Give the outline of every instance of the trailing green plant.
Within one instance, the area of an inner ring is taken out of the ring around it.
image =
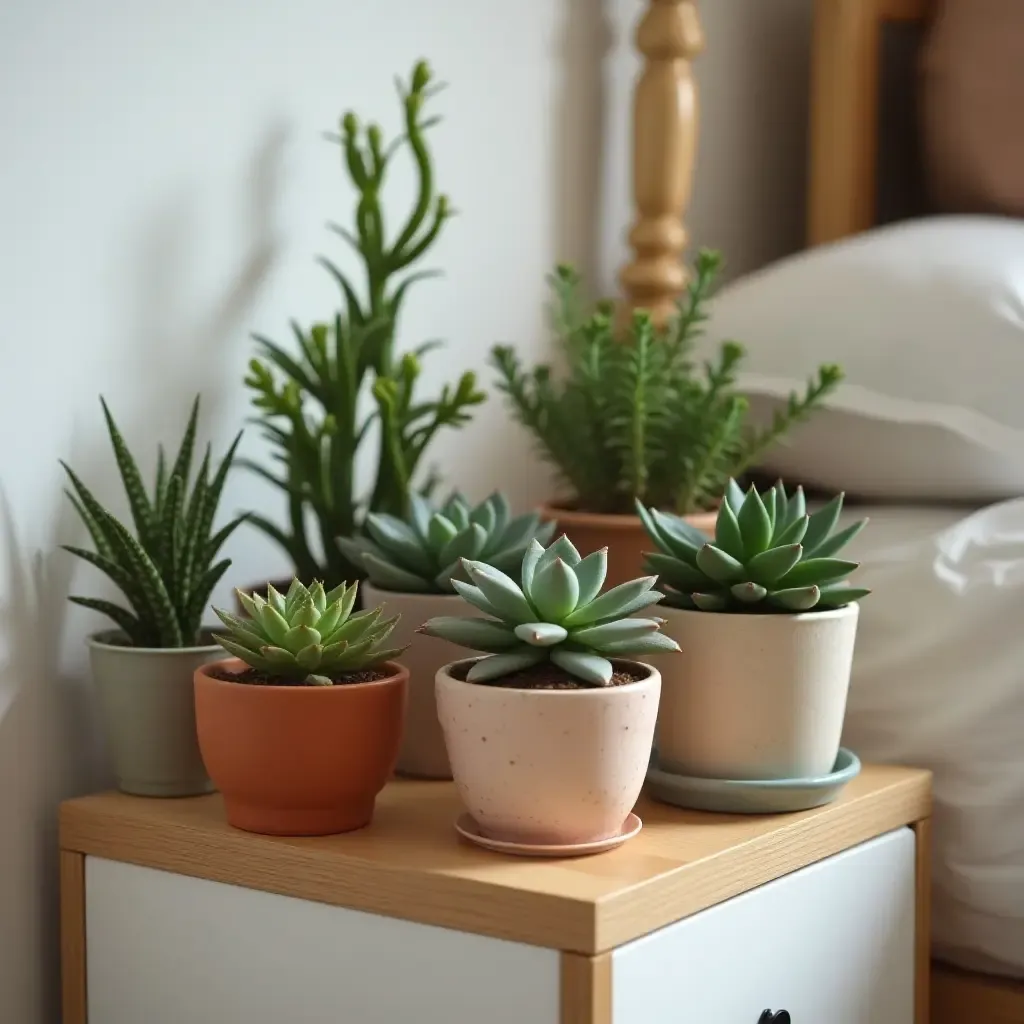
[[[734,389],[745,349],[734,341],[723,342],[715,359],[698,368],[693,349],[708,316],[706,306],[722,261],[718,253],[702,250],[697,257],[692,281],[674,316],[663,326],[656,325],[647,311],[635,311],[624,337],[616,332],[611,303],[600,303],[592,314],[585,316],[579,294],[580,278],[570,266],[559,266],[549,280],[554,293],[553,325],[567,372],[560,380],[547,363],[526,370],[511,346],[494,346],[491,357],[514,417],[532,433],[540,450],[572,492],[573,506],[591,512],[631,513],[635,500],[683,514],[710,508],[729,479],[751,466],[796,423],[804,420],[843,377],[839,366],[821,365],[802,395],[794,392],[768,425],[757,430],[747,424],[748,402]]]
[[[95,550],[65,544],[64,549],[102,570],[121,591],[130,607],[105,600],[72,595],[70,601],[110,617],[135,647],[174,648],[194,646],[202,642],[202,617],[212,591],[231,563],[229,559],[214,561],[222,545],[246,516],[238,516],[215,532],[213,526],[224,483],[240,438],[238,433],[219,465],[213,467],[210,444],[193,479],[192,466],[200,402],[196,398],[174,462],[169,464],[162,446],[158,448],[156,478],[151,494],[147,492],[141,473],[105,402],[101,400],[107,428],[134,524],[134,533],[103,506],[69,466],[61,462],[72,486],[67,495],[90,534]]]
[[[601,593],[607,570],[607,549],[600,549],[583,558],[564,534],[547,549],[534,538],[522,559],[520,585],[503,572],[484,562],[464,560],[470,583],[453,580],[453,587],[466,601],[485,614],[486,618],[434,617],[417,630],[490,655],[473,663],[466,677],[469,682],[488,683],[549,661],[586,686],[609,686],[614,673],[612,658],[680,650],[674,641],[658,632],[663,619],[633,617],[636,613],[659,602],[663,595],[653,590],[655,575],[633,580]]]
[[[266,598],[237,591],[237,597],[249,618],[242,618],[216,608],[215,612],[227,629],[227,635],[215,634],[214,639],[228,652],[280,685],[333,685],[342,676],[376,667],[401,653],[404,648],[382,648],[400,617],[382,618],[382,606],[353,615],[358,589],[358,583],[342,584],[327,593],[320,580],[307,587],[295,578],[284,596],[269,585]]]
[[[731,479],[719,508],[714,543],[682,519],[636,502],[636,509],[657,552],[645,554],[647,568],[660,576],[668,605],[713,612],[798,612],[839,608],[865,597],[871,591],[842,583],[860,564],[835,557],[861,530],[868,520],[861,520],[835,533],[842,509],[843,495],[839,494],[817,512],[809,515],[801,487],[788,497],[782,481],[760,495],[754,486],[745,492]]]
[[[306,329],[293,320],[294,350],[257,334],[260,356],[251,360],[246,380],[263,434],[270,443],[275,469],[248,462],[249,467],[287,495],[289,524],[283,528],[260,514],[251,520],[286,550],[299,577],[321,577],[333,585],[360,575],[336,541],[360,531],[365,509],[397,516],[405,514],[412,483],[430,443],[443,427],[460,427],[471,419],[469,409],[485,400],[473,373],[466,372],[431,399],[416,394],[423,356],[440,343],[430,341],[400,356],[394,352],[399,317],[411,285],[437,272],[413,269],[429,251],[453,213],[447,197],[435,191],[432,159],[425,133],[440,119],[423,115],[427,101],[437,90],[426,62],[416,63],[408,85],[398,82],[405,132],[387,145],[377,124],[362,127],[354,112],[343,115],[340,134],[329,137],[340,144],[344,167],[357,198],[352,229],[333,223],[328,226],[354,250],[364,281],[361,286],[326,256],[319,259],[342,290],[343,308],[330,320]],[[385,232],[384,197],[389,172],[401,150],[410,153],[418,177],[413,208],[393,236]],[[354,469],[358,452],[373,432],[379,442],[375,475],[368,499],[357,496]],[[368,388],[375,404],[369,415],[360,414],[360,398]],[[318,536],[309,534],[313,522]]]
[[[403,519],[381,513],[368,513],[365,525],[366,534],[340,539],[339,544],[344,554],[364,571],[371,583],[383,590],[417,593],[454,593],[453,579],[465,580],[462,559],[477,559],[508,573],[517,571],[529,544],[535,539],[546,545],[555,529],[555,522],[541,524],[539,515],[533,512],[512,518],[507,498],[497,492],[473,508],[461,494],[455,492],[441,508],[435,510],[425,498],[410,494],[410,514]]]

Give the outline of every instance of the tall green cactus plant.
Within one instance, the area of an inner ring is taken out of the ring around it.
[[[256,336],[261,356],[252,360],[246,378],[264,435],[270,441],[278,471],[250,462],[249,466],[288,496],[289,525],[285,529],[263,516],[253,514],[252,521],[287,551],[300,578],[321,578],[331,587],[363,575],[336,542],[359,532],[366,510],[404,516],[412,483],[428,446],[441,428],[461,426],[471,418],[469,410],[485,399],[472,372],[463,373],[455,385],[445,385],[437,397],[425,399],[416,395],[422,357],[437,343],[427,343],[399,356],[394,352],[398,318],[411,285],[437,272],[416,268],[453,214],[447,196],[436,192],[426,132],[439,118],[423,116],[426,103],[437,90],[427,64],[418,62],[407,85],[398,81],[405,132],[386,146],[378,125],[361,126],[354,112],[345,113],[336,140],[341,146],[344,167],[357,196],[352,229],[333,223],[328,226],[350,246],[362,268],[361,287],[332,260],[319,259],[341,288],[343,307],[330,321],[305,329],[294,321],[295,353],[265,337]],[[404,223],[389,240],[382,198],[394,157],[404,150],[412,156],[418,183],[414,204]],[[373,431],[379,435],[379,452],[372,489],[366,507],[357,499],[354,476],[357,452]],[[358,402],[368,383],[375,407],[369,415],[359,416]],[[309,536],[309,522],[315,522],[319,538]]]

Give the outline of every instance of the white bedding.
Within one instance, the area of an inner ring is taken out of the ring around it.
[[[863,602],[844,741],[865,759],[919,765],[935,772],[933,947],[938,957],[973,969],[1024,977],[1024,573],[1024,499],[1014,499],[977,510],[870,507],[843,513],[848,521],[868,514],[872,522],[848,549],[862,564],[856,579],[875,591]]]

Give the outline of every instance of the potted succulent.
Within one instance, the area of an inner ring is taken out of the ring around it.
[[[68,496],[93,540],[93,550],[66,544],[65,549],[101,570],[123,593],[127,606],[106,599],[72,596],[70,601],[106,615],[117,627],[93,634],[88,641],[92,673],[102,722],[112,756],[119,787],[125,792],[145,796],[188,796],[212,789],[198,750],[191,680],[197,666],[218,659],[221,652],[201,623],[211,592],[230,565],[229,559],[216,560],[220,547],[244,517],[238,517],[214,531],[219,499],[241,434],[237,436],[217,468],[212,467],[210,446],[193,478],[192,465],[199,409],[197,396],[176,456],[171,464],[160,447],[154,487],[148,494],[139,469],[105,402],[101,401],[109,434],[133,520],[134,532],[107,510],[67,464],[62,463],[71,484]]]
[[[270,835],[328,835],[358,829],[371,822],[376,798],[392,771],[399,747],[406,694],[407,669],[392,660],[402,649],[383,647],[397,620],[383,618],[381,607],[353,615],[358,584],[343,585],[327,593],[319,580],[308,587],[294,579],[285,596],[269,586],[265,596],[237,594],[247,618],[214,609],[228,632],[214,638],[232,658],[199,667],[195,673],[195,702],[200,750],[212,779],[223,794],[227,821],[240,829]]]
[[[731,480],[719,508],[713,543],[680,518],[636,504],[654,551],[646,556],[650,571],[658,573],[665,590],[665,633],[677,641],[683,653],[664,669],[665,679],[657,736],[658,762],[661,769],[683,776],[752,780],[818,778],[830,774],[837,758],[848,692],[860,600],[870,591],[843,583],[859,564],[835,556],[865,525],[861,520],[835,533],[844,497],[840,495],[809,516],[801,488],[788,497],[782,482],[761,494],[753,486],[746,494]]]
[[[368,577],[361,590],[365,601],[372,606],[383,602],[386,610],[402,616],[394,638],[408,648],[403,659],[410,670],[409,699],[397,770],[406,775],[439,779],[451,778],[451,771],[435,705],[434,682],[437,670],[460,655],[448,641],[416,632],[415,625],[435,616],[451,615],[466,605],[455,592],[453,580],[465,580],[462,558],[482,560],[506,572],[516,572],[532,539],[547,543],[555,529],[555,523],[542,524],[536,513],[512,517],[507,499],[497,492],[473,508],[458,492],[437,510],[417,494],[410,495],[410,513],[404,519],[377,512],[366,515],[365,534],[339,539],[340,551]]]
[[[427,132],[438,119],[427,115],[427,102],[439,87],[425,62],[418,62],[407,85],[399,81],[404,134],[387,145],[378,125],[361,126],[354,112],[345,113],[335,140],[342,147],[342,164],[357,200],[352,229],[336,223],[328,226],[353,249],[366,288],[325,257],[319,260],[340,287],[343,311],[307,329],[293,321],[294,344],[289,347],[257,334],[259,356],[251,361],[246,379],[259,426],[271,448],[274,467],[250,461],[245,464],[283,493],[287,502],[287,526],[258,513],[250,521],[284,549],[299,579],[320,578],[332,587],[361,575],[336,542],[360,530],[365,510],[404,516],[415,477],[432,440],[440,430],[468,423],[471,409],[485,399],[470,371],[430,399],[418,391],[422,357],[439,343],[429,341],[404,354],[395,352],[399,315],[413,283],[437,273],[419,267],[453,213],[446,195],[437,193]],[[383,209],[390,173],[403,150],[411,156],[416,176],[414,206],[403,222]],[[357,496],[355,467],[366,442],[376,449],[376,466],[368,502]],[[369,390],[375,410],[367,416],[363,406]]]
[[[583,315],[578,276],[570,267],[559,267],[550,280],[554,291],[553,324],[567,373],[559,380],[547,364],[526,371],[511,346],[495,346],[491,356],[513,415],[534,436],[543,455],[558,471],[568,495],[546,507],[582,553],[609,546],[609,581],[614,584],[641,573],[645,540],[640,519],[633,513],[635,501],[686,517],[698,529],[712,531],[715,507],[727,479],[749,468],[797,422],[805,419],[843,377],[838,367],[822,365],[802,395],[794,394],[769,425],[756,429],[747,424],[747,401],[733,388],[745,350],[734,342],[723,343],[717,358],[698,368],[692,351],[706,317],[705,308],[722,261],[716,252],[702,251],[697,257],[693,279],[673,319],[659,327],[645,311],[636,311],[623,337],[616,332],[611,304],[602,303],[592,315]]]
[[[534,539],[523,558],[517,584],[513,578],[483,562],[467,560],[464,567],[471,582],[454,581],[455,590],[484,618],[437,617],[422,625],[423,632],[488,655],[447,665],[437,673],[437,705],[457,788],[465,805],[483,835],[512,843],[566,846],[599,842],[619,833],[640,792],[650,755],[661,685],[660,671],[629,656],[678,650],[675,642],[658,632],[662,619],[634,616],[660,601],[653,576],[630,581],[603,593],[608,555],[603,548],[583,558],[564,535],[546,549]]]

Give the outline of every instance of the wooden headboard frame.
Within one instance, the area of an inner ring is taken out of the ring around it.
[[[882,32],[887,22],[924,22],[930,15],[937,0],[815,0],[812,68],[808,205],[807,216],[809,245],[832,241],[868,229],[874,224],[878,189],[877,181],[880,85],[882,78]]]
[[[635,41],[644,63],[634,91],[632,181],[634,217],[628,240],[634,254],[619,274],[627,309],[646,308],[659,323],[669,316],[688,279],[682,257],[688,240],[683,218],[690,199],[697,137],[697,95],[692,69],[693,62],[705,45],[695,0],[647,0],[645,12],[638,23]]]

